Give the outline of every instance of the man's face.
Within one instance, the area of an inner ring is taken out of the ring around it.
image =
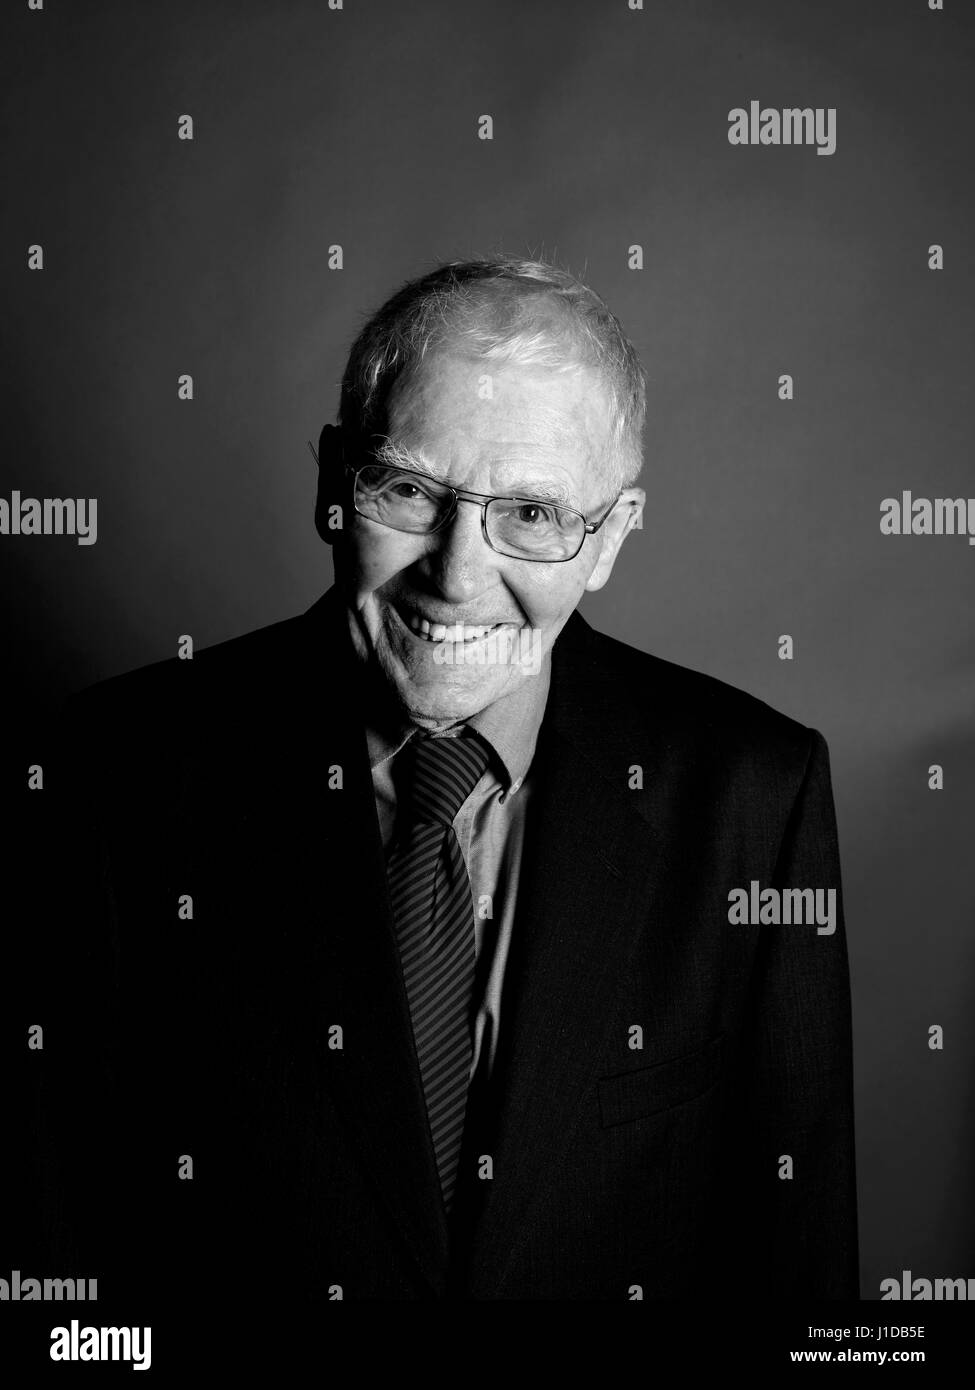
[[[644,498],[640,489],[629,489],[601,531],[587,537],[577,558],[555,564],[510,558],[490,549],[482,533],[480,505],[460,499],[453,519],[432,535],[403,533],[353,513],[336,557],[336,573],[351,610],[353,637],[361,653],[374,661],[403,709],[421,727],[437,729],[471,716],[538,674],[537,654],[543,662],[585,589],[596,590],[606,582],[619,547]],[[446,351],[431,356],[391,399],[387,429],[391,442],[410,451],[416,466],[457,487],[484,494],[550,498],[560,488],[560,500],[591,518],[602,515],[615,493],[606,463],[610,445],[608,406],[600,379],[587,369],[562,373],[526,366],[492,364]],[[494,659],[478,660],[477,643],[486,644]],[[491,629],[485,637],[461,631]]]

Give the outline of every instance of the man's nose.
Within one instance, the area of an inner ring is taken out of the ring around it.
[[[496,563],[501,557],[489,547],[482,531],[481,505],[458,499],[454,515],[449,522],[431,537],[433,544],[428,555],[431,576],[446,601],[459,604],[475,598],[493,584]]]

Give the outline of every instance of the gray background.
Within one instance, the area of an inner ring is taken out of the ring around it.
[[[66,538],[2,538],[7,757],[43,747],[45,717],[71,689],[173,654],[181,632],[204,646],[301,611],[331,582],[330,556],[313,531],[314,468],[305,444],[334,414],[343,359],[362,318],[403,280],[455,256],[499,250],[552,256],[589,279],[621,317],[650,372],[645,528],[628,541],[610,587],[582,605],[589,622],[632,644],[739,685],[825,734],[831,749],[853,970],[863,1297],[876,1298],[884,1276],[973,1277],[973,822],[975,670],[971,615],[975,550],[958,537],[881,537],[878,504],[887,495],[971,495],[973,27],[959,2],[930,14],[924,0],[654,3],[634,14],[623,0],[350,0],[336,13],[324,3],[49,3],[41,14],[7,4],[6,33],[3,379],[9,395],[0,494],[98,496],[99,540],[90,548]],[[837,152],[729,146],[727,111],[754,98],[769,106],[837,107]],[[45,246],[44,273],[24,269],[30,242]],[[945,245],[946,270],[926,269],[931,242]],[[777,659],[779,633],[795,637],[796,661]],[[175,398],[181,372],[196,380],[191,405]],[[796,400],[778,401],[777,377],[794,375]],[[944,764],[945,790],[927,790],[927,767]],[[193,143],[175,138],[180,113],[194,116]],[[475,138],[480,114],[494,116],[494,142]],[[328,244],[344,246],[345,269],[327,270]],[[643,244],[645,270],[627,270],[629,244]],[[944,1026],[944,1052],[928,1051],[927,1028]]]

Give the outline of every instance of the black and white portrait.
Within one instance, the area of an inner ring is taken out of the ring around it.
[[[692,1312],[746,1302],[757,1357],[883,1362],[928,1350],[941,1305],[975,1298],[971,1183],[972,669],[971,15],[953,3],[862,3],[316,0],[23,4],[6,6],[5,429],[0,505],[5,635],[5,1155],[0,1290],[11,1367],[112,1360],[182,1374],[193,1338],[215,1324],[242,1368],[256,1327],[273,1331],[283,1366],[296,1327],[329,1337],[345,1303],[626,1302],[665,1345]]]

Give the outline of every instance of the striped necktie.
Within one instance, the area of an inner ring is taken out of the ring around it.
[[[412,1021],[414,1039],[445,1208],[450,1212],[462,1141],[472,1049],[470,1011],[475,962],[474,916],[470,881],[452,822],[488,764],[488,749],[477,736],[439,737],[417,734],[405,748],[400,770],[404,795],[397,821],[397,832],[387,863],[388,887]]]

